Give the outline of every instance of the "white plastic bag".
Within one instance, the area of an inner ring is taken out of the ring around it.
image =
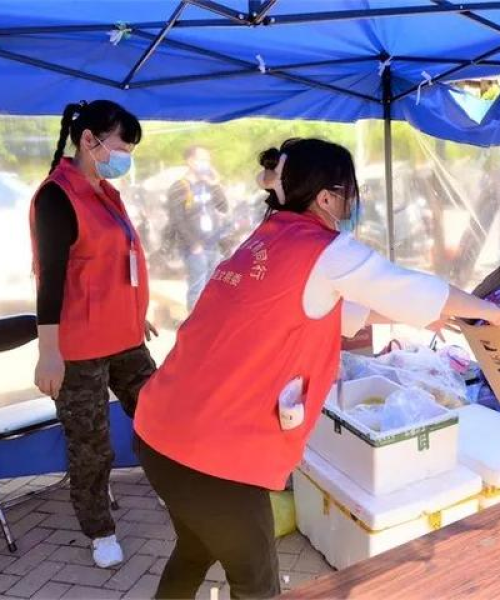
[[[443,407],[436,403],[432,395],[418,388],[412,387],[396,391],[389,395],[384,402],[372,404],[362,403],[355,406],[346,413],[360,424],[376,432],[385,432],[396,429],[414,427],[426,421],[445,414]]]
[[[433,395],[438,404],[451,409],[460,407],[467,403],[467,392],[465,383],[461,376],[452,369],[448,360],[444,359],[430,349],[420,346],[405,350],[396,350],[385,355],[375,358],[360,356],[347,353],[342,353],[342,374],[345,380],[352,380],[376,375],[380,375],[405,387],[416,387],[424,390]]]
[[[370,405],[364,404],[360,404],[349,410],[347,414],[359,423],[372,430],[379,432],[381,425],[381,415],[384,408],[384,404],[374,404]]]
[[[397,351],[377,359],[381,364],[389,365],[396,369],[400,383],[404,386],[415,386],[432,394],[437,403],[450,409],[459,407],[466,404],[467,395],[465,382],[460,375],[451,368],[450,363],[428,348],[418,347],[415,352]]]
[[[413,426],[433,418],[443,415],[443,408],[437,404],[432,395],[419,388],[412,387],[393,392],[386,400],[380,415],[380,431],[384,432],[390,430]]]

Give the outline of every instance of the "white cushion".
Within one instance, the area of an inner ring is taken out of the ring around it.
[[[41,397],[35,399],[21,402],[3,407],[0,407],[0,434],[3,435],[13,433],[20,429],[36,425],[42,424],[57,418],[55,403],[50,397]]]

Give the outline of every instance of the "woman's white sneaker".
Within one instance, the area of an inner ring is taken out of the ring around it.
[[[93,558],[96,565],[101,568],[108,568],[120,564],[124,558],[122,549],[116,538],[116,535],[112,535],[105,537],[97,538],[92,541]]]

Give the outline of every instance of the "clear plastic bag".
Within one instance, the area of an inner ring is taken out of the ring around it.
[[[394,392],[387,398],[380,415],[380,431],[383,432],[406,427],[413,426],[433,418],[443,415],[443,408],[437,403],[432,395],[419,388],[408,388]]]
[[[379,405],[375,404],[374,405],[360,404],[349,410],[347,414],[359,423],[372,430],[379,432],[381,427],[381,415],[384,408],[383,404]]]
[[[397,351],[377,359],[384,364],[387,364],[397,369],[400,383],[405,387],[415,386],[424,390],[433,395],[437,403],[448,408],[458,408],[466,403],[467,395],[465,382],[461,376],[451,368],[450,363],[428,348],[418,347],[416,352]]]
[[[393,392],[383,402],[373,404],[361,403],[346,412],[354,420],[375,432],[386,432],[391,430],[414,426],[444,414],[443,407],[439,405],[431,394],[419,388],[411,387]]]
[[[391,367],[387,367],[380,363],[374,358],[343,352],[342,355],[342,361],[341,376],[344,381],[349,381],[364,378],[381,375],[394,382],[400,384],[396,370]]]
[[[452,409],[460,407],[467,403],[467,394],[465,382],[460,375],[451,368],[449,361],[427,348],[419,346],[409,350],[395,350],[382,356],[375,358],[360,356],[347,353],[342,354],[342,374],[345,380],[350,380],[379,375],[405,387],[416,387],[424,390],[432,394],[439,405]]]
[[[343,379],[347,381],[375,376],[382,376],[400,385],[397,369],[389,365],[386,365],[379,361],[379,358],[370,357],[343,352],[342,355],[342,365],[341,374]]]

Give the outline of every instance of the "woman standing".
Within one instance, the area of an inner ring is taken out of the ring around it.
[[[64,111],[59,141],[50,172],[33,198],[30,215],[31,232],[38,292],[37,301],[39,352],[35,381],[40,390],[55,399],[58,417],[63,425],[68,449],[71,499],[82,530],[92,540],[93,558],[99,567],[108,567],[123,561],[123,554],[114,534],[115,525],[109,509],[108,485],[113,456],[110,440],[108,411],[109,387],[116,394],[127,414],[133,418],[139,389],[155,370],[155,365],[144,343],[144,337],[157,332],[145,321],[148,299],[148,277],[143,249],[118,192],[107,180],[125,175],[131,167],[133,150],[141,139],[141,128],[137,118],[115,103],[102,100],[89,103],[69,104]],[[76,150],[74,158],[62,157],[69,136]]]
[[[347,150],[331,142],[298,138],[261,154],[262,185],[269,190],[267,219],[228,261],[221,263],[200,298],[190,318],[180,328],[176,345],[162,366],[142,390],[135,418],[141,462],[154,489],[165,501],[179,539],[162,576],[156,598],[193,598],[213,562],[220,561],[226,573],[233,598],[271,598],[279,593],[279,574],[268,490],[280,490],[300,460],[307,439],[319,415],[328,392],[337,377],[342,333],[352,335],[367,323],[395,321],[423,327],[445,316],[479,317],[500,325],[500,311],[496,306],[473,297],[432,276],[400,268],[341,231],[354,225],[358,206],[358,190],[352,158]],[[279,398],[286,385],[299,376],[304,381],[291,421],[280,420]]]

